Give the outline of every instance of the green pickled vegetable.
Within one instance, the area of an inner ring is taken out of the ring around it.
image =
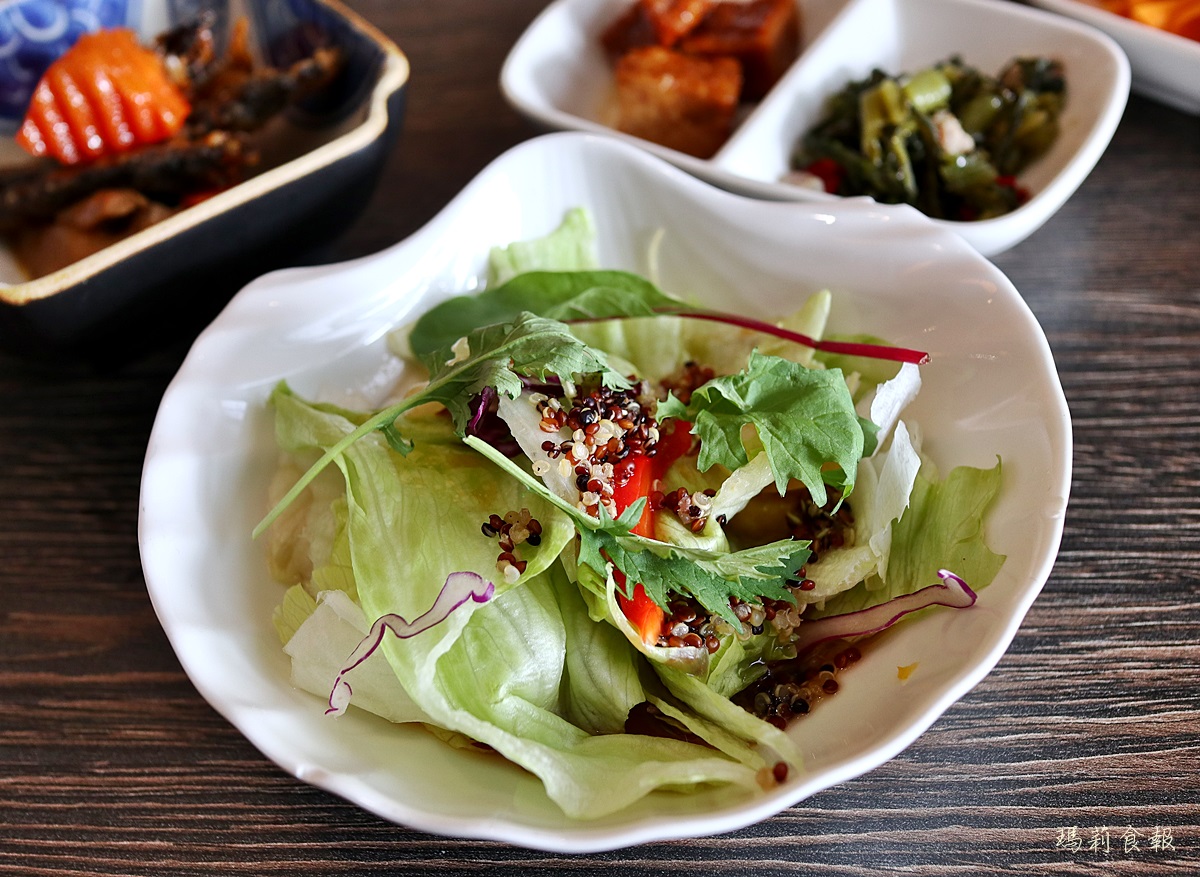
[[[852,82],[828,100],[824,118],[802,137],[793,154],[792,167],[799,172],[818,167],[827,190],[843,196],[868,195],[883,203],[908,203],[930,216],[955,220],[978,220],[1002,215],[1016,209],[1029,197],[1014,178],[1051,148],[1059,133],[1059,121],[1067,89],[1061,62],[1045,58],[1017,58],[994,76],[985,74],[955,57],[907,75],[893,76],[877,69],[865,79]]]

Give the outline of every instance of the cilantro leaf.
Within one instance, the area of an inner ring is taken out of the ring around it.
[[[810,557],[809,542],[783,540],[737,552],[723,553],[662,543],[630,533],[640,517],[645,498],[631,504],[617,520],[608,516],[602,506],[597,519],[554,494],[539,480],[479,438],[468,436],[464,441],[515,478],[568,514],[575,522],[580,541],[578,562],[601,572],[610,562],[624,573],[628,581],[641,583],[650,599],[665,608],[672,594],[694,597],[708,612],[721,615],[735,625],[740,624],[730,605],[730,597],[753,602],[764,598],[794,601],[786,586]]]
[[[658,406],[659,419],[674,417],[691,422],[701,444],[697,465],[704,472],[717,463],[736,470],[750,460],[741,434],[744,427],[751,424],[757,431],[780,494],[785,493],[789,479],[800,479],[818,505],[828,501],[822,469],[829,462],[841,467],[846,494],[850,492],[864,448],[864,433],[841,371],[812,369],[785,359],[753,353],[742,373],[713,379],[694,391],[687,406],[672,396]]]

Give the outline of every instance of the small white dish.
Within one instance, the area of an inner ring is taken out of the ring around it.
[[[1190,114],[1200,114],[1200,43],[1112,13],[1094,4],[1077,0],[1030,0],[1033,4],[1054,12],[1080,20],[1103,31],[1112,37],[1127,54],[1132,71],[1132,91]]]
[[[599,34],[623,6],[607,0],[555,0],[518,40],[503,67],[500,84],[508,101],[526,116],[550,128],[602,132],[634,143],[725,189],[764,198],[783,200],[825,200],[837,197],[781,183],[797,141],[820,117],[825,99],[854,79],[865,77],[876,67],[892,74],[911,72],[956,54],[969,64],[992,74],[1018,55],[1045,55],[1061,60],[1066,68],[1068,99],[1061,120],[1062,131],[1053,148],[1020,176],[1019,183],[1030,191],[1031,199],[1009,215],[976,222],[933,221],[960,234],[984,255],[994,255],[1013,246],[1042,226],[1082,183],[1107,146],[1123,112],[1129,92],[1129,64],[1119,46],[1103,33],[1074,21],[1014,3],[991,0],[851,0],[836,5],[800,3],[808,30],[799,58],[772,91],[742,121],[725,145],[710,159],[703,160],[617,132],[600,121],[613,74],[599,43]]]
[[[164,396],[147,450],[141,494],[140,543],[149,596],[182,665],[202,695],[268,757],[294,775],[390,820],[433,833],[492,839],[559,852],[581,852],[729,831],[771,816],[820,790],[858,775],[896,755],[994,667],[1048,576],[1059,546],[1070,483],[1071,433],[1068,410],[1045,337],[1025,302],[1001,272],[958,238],[906,208],[881,209],[867,199],[826,204],[766,202],[720,191],[636,148],[611,139],[570,133],[536,138],[499,157],[433,220],[409,239],[375,255],[343,264],[273,273],[247,286],[200,337]],[[390,723],[356,710],[330,719],[321,700],[294,688],[270,615],[285,589],[269,577],[263,547],[249,538],[263,512],[277,457],[266,397],[281,378],[307,396],[346,402],[360,397],[388,360],[384,335],[443,298],[482,285],[489,247],[547,233],[576,205],[594,216],[602,265],[647,273],[653,257],[663,288],[710,305],[762,317],[786,314],[815,289],[833,290],[832,330],[873,335],[930,352],[921,395],[911,411],[938,466],[1004,464],[1004,487],[987,521],[989,543],[1008,560],[971,610],[922,613],[877,640],[845,676],[841,691],[789,730],[803,751],[806,768],[772,792],[750,796],[720,788],[692,795],[656,793],[618,814],[588,821],[565,818],[533,776],[496,757],[451,748],[423,731]],[[901,682],[897,668],[914,666],[916,672]]]

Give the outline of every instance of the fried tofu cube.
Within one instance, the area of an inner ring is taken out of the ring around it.
[[[693,31],[718,3],[714,0],[640,0],[639,4],[643,9],[657,37],[658,45],[672,47],[683,37]]]
[[[717,0],[637,0],[601,34],[601,42],[611,56],[616,57],[634,48],[650,45],[672,47],[684,36],[697,27],[710,10],[718,5]]]
[[[600,41],[606,52],[611,58],[615,59],[632,49],[657,44],[657,35],[641,2],[635,2],[630,6],[601,33]]]
[[[624,132],[700,158],[709,158],[731,134],[742,86],[740,63],[729,57],[706,58],[691,56],[658,46],[632,49],[617,60],[615,72],[617,129]]]
[[[678,46],[681,51],[706,57],[727,56],[737,58],[741,64],[744,78],[742,101],[760,100],[782,75],[799,54],[801,33],[801,22],[796,0],[750,0],[750,2],[726,2],[718,4],[695,29],[682,38]]]

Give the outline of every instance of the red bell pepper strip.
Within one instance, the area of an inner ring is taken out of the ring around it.
[[[654,511],[649,501],[650,495],[672,464],[690,448],[692,440],[690,423],[675,421],[674,430],[661,433],[654,458],[639,454],[630,456],[624,462],[630,469],[630,477],[623,485],[614,488],[613,499],[618,515],[644,496],[647,500],[637,524],[631,529],[631,533],[654,539]],[[648,597],[642,584],[636,583],[630,597],[623,596],[628,587],[624,574],[619,570],[613,570],[618,587],[617,600],[624,614],[648,646],[656,643],[663,627],[664,611]]]
[[[805,170],[816,177],[821,181],[824,191],[831,194],[838,194],[844,178],[844,171],[838,162],[830,158],[820,158],[808,165]]]

